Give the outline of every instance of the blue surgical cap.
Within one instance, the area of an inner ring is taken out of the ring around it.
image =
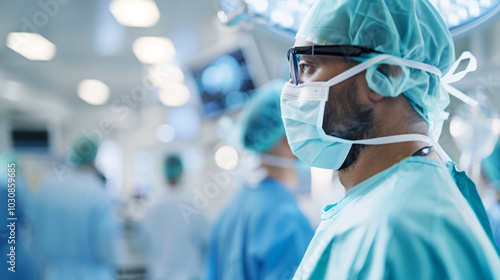
[[[240,127],[241,131],[239,139],[243,147],[258,153],[265,153],[276,145],[285,135],[285,130],[281,116],[280,103],[280,97],[285,81],[275,80],[264,85],[256,90],[251,97],[249,101],[245,106],[240,115]]]
[[[96,158],[98,149],[98,142],[92,139],[85,137],[83,137],[76,140],[73,145],[68,156],[68,160],[69,160],[71,164],[78,166],[83,165],[93,164]]]
[[[164,163],[164,173],[165,179],[171,182],[174,182],[179,180],[183,172],[183,165],[181,160],[179,156],[175,154],[174,154],[167,156]]]
[[[494,187],[500,191],[500,141],[496,146],[494,150],[491,155],[486,158],[482,161],[481,167],[488,180],[490,183],[490,185]]]
[[[432,4],[427,0],[319,0],[312,7],[299,29],[296,37],[318,45],[353,45],[369,47],[382,53],[435,66],[442,72],[443,76],[449,71],[455,60],[453,41],[446,24]],[[412,69],[402,66],[403,75],[399,80],[388,77],[376,69],[382,64],[399,65],[393,61],[382,61],[369,68],[366,73],[367,84],[372,90],[384,96],[395,97],[403,93],[415,109],[427,122],[439,120],[440,115],[449,104],[449,94],[440,87],[440,77],[422,70]],[[366,60],[367,58],[355,60]]]

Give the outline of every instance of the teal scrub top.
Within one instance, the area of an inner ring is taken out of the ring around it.
[[[300,210],[293,194],[286,190],[280,182],[270,179],[265,179],[257,187],[244,186],[231,200],[217,220],[211,233],[209,257],[206,280],[272,280],[291,279],[296,271],[314,233],[309,222]]]
[[[494,202],[496,203],[491,204],[487,210],[488,215],[489,219],[492,229],[494,237],[495,242],[498,249],[500,249],[500,202]]]
[[[420,157],[410,157],[354,187],[338,203],[324,207],[322,220],[293,279],[482,279],[500,279],[500,258],[493,244],[491,230],[473,183],[461,172],[456,172],[454,167],[434,160]]]

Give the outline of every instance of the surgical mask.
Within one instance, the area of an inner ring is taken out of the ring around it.
[[[295,183],[292,187],[294,193],[310,193],[311,189],[311,176],[310,167],[305,163],[300,160],[296,159],[287,158],[266,154],[261,155],[261,162],[268,165],[295,170],[297,178]]]
[[[429,137],[421,134],[406,134],[359,140],[349,140],[333,136],[327,135],[323,129],[323,122],[325,106],[328,98],[330,88],[381,62],[389,61],[395,64],[421,70],[441,76],[440,70],[430,65],[393,56],[382,54],[369,59],[355,66],[325,82],[310,82],[297,85],[286,83],[281,96],[281,104],[282,116],[289,144],[294,154],[304,162],[313,167],[338,170],[346,159],[353,144],[378,145],[414,141],[424,142],[428,145],[434,145],[436,150],[443,160],[450,160],[437,142],[442,126],[443,120],[431,124]],[[443,77],[444,88],[457,97],[472,103],[469,97],[448,85],[461,79],[466,73],[461,72],[456,74],[452,73],[463,59],[470,59],[472,66],[463,71],[469,72],[475,70],[476,62],[472,54],[466,52],[459,59],[447,76]]]

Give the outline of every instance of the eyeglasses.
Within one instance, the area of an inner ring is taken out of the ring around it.
[[[287,58],[290,64],[290,74],[294,84],[298,85],[300,80],[300,76],[299,67],[298,63],[300,55],[309,55],[313,56],[317,55],[324,56],[333,56],[354,57],[358,57],[363,54],[372,53],[381,53],[377,51],[370,48],[361,46],[345,45],[328,45],[324,46],[303,46],[293,47],[288,50]]]

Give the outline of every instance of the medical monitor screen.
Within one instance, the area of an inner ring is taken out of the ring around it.
[[[15,129],[11,131],[11,138],[14,149],[36,149],[47,150],[49,147],[49,136],[47,130],[33,130]]]
[[[242,107],[254,90],[255,84],[251,76],[248,65],[242,49],[238,49],[218,56],[202,67],[192,69],[193,76],[201,96],[203,111],[206,117],[211,118],[215,117],[223,113],[229,113],[237,110]]]

